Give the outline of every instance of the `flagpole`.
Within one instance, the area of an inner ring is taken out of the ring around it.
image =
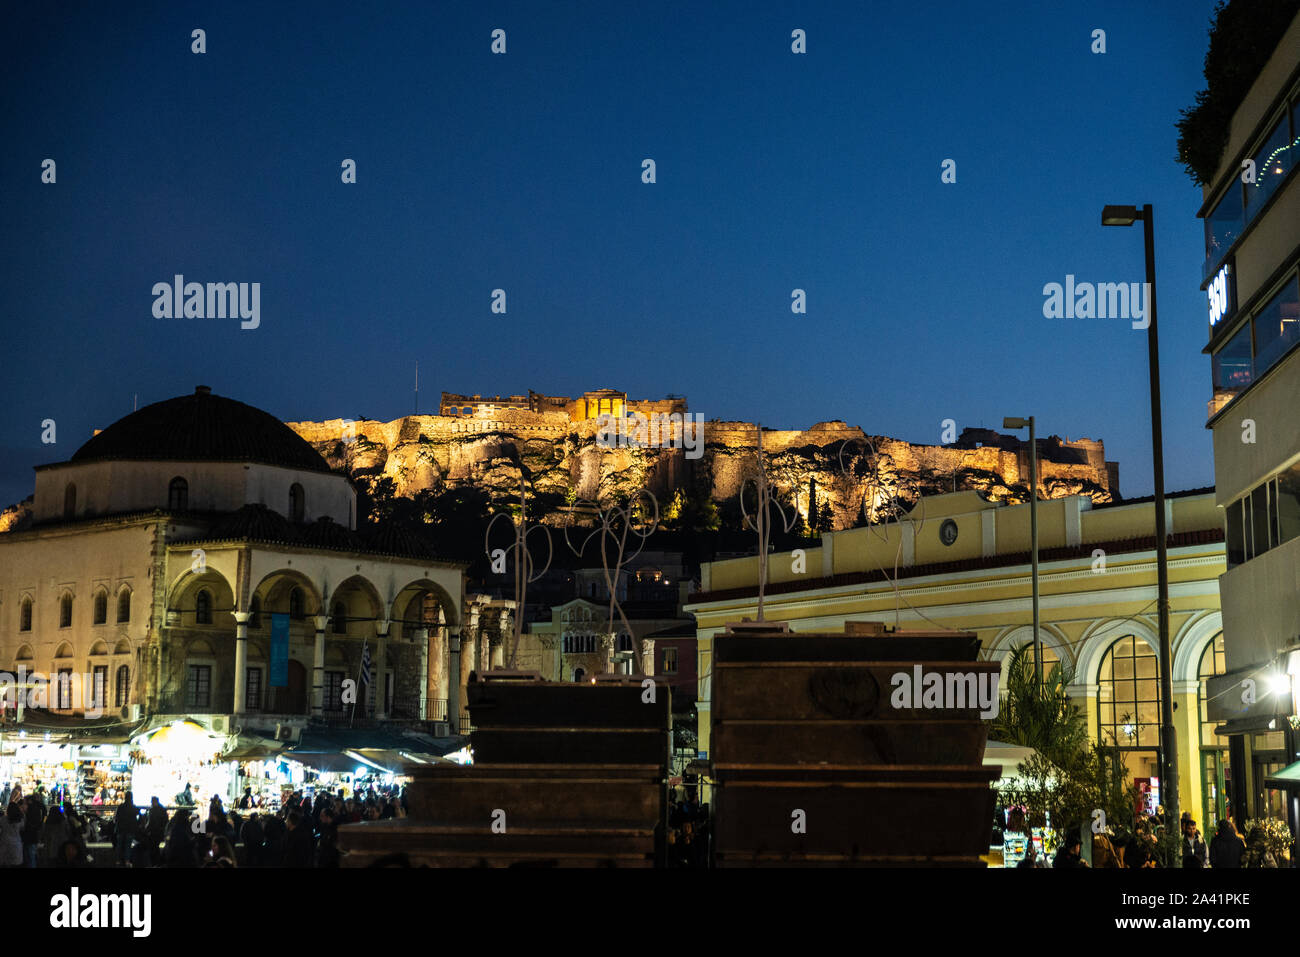
[[[368,638],[363,639],[363,652],[359,663],[358,684],[361,685],[362,674],[365,668],[365,661]],[[349,722],[350,730],[353,726],[355,715],[356,699],[354,696]],[[365,682],[365,689],[362,693],[368,692],[368,682]]]

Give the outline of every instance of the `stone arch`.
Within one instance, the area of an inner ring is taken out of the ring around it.
[[[54,655],[55,659],[71,658],[73,654],[73,649],[71,644],[64,640],[58,647]]]
[[[177,625],[191,627],[196,625],[196,605],[200,590],[207,590],[211,599],[212,625],[234,632],[234,618],[235,600],[233,588],[224,576],[209,565],[203,572],[188,570],[173,584],[167,603],[168,617],[177,616]]]
[[[363,575],[355,574],[339,583],[330,596],[329,606],[332,617],[340,602],[344,604],[347,624],[343,631],[334,633],[347,635],[370,634],[368,623],[383,617],[385,605],[373,583]]]
[[[210,643],[205,639],[200,637],[191,639],[186,643],[185,653],[187,657],[215,657],[215,653]]]
[[[309,619],[322,613],[323,604],[320,592],[315,583],[307,576],[298,570],[290,568],[283,568],[270,572],[264,576],[253,591],[259,599],[261,615],[290,612],[290,594],[295,587],[302,590],[304,601],[304,617]]]
[[[1192,618],[1182,626],[1171,642],[1174,660],[1172,674],[1172,681],[1198,681],[1199,664],[1205,648],[1223,629],[1222,615],[1220,610],[1213,610]]]
[[[1006,690],[1007,686],[1008,672],[1011,654],[1016,649],[1033,641],[1033,625],[1022,625],[1008,628],[995,638],[987,652],[987,660],[998,661],[1001,665],[1000,689]],[[1068,640],[1058,628],[1040,622],[1039,635],[1044,648],[1050,648],[1061,662],[1073,669],[1076,668],[1075,656]]]
[[[1146,642],[1154,654],[1159,658],[1159,646],[1158,635],[1154,626],[1144,618],[1113,618],[1099,621],[1090,626],[1079,643],[1078,665],[1075,682],[1096,685],[1101,664],[1106,653],[1115,642],[1126,636],[1131,635]]]
[[[93,644],[89,652],[89,656],[107,656],[109,653],[108,645],[104,641],[100,640]]]
[[[114,644],[113,655],[131,654],[131,649],[129,641],[125,639],[121,639]]]
[[[460,619],[457,603],[444,588],[435,582],[426,578],[421,578],[409,582],[397,593],[392,602],[390,616],[394,623],[400,625],[402,638],[412,638],[416,630],[423,627],[434,627],[438,625],[437,612],[441,612],[448,626],[459,625]],[[425,594],[431,595],[436,609],[431,617],[424,608]]]
[[[325,662],[325,667],[335,668],[346,666],[348,662],[344,651],[341,647],[327,643],[326,647]]]
[[[29,661],[34,659],[34,651],[32,645],[24,643],[20,646],[15,657],[15,661]]]

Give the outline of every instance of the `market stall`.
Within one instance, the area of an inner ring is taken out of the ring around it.
[[[229,806],[237,784],[236,764],[221,757],[227,736],[212,733],[194,721],[178,720],[169,725],[151,730],[137,737],[133,752],[133,795],[136,805],[145,806],[155,797],[166,806],[176,806],[178,797],[188,784],[196,804],[203,808],[214,794]]]

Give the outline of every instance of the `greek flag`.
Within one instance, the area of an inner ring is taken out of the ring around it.
[[[367,640],[363,644],[363,649],[361,665],[361,679],[363,686],[368,687],[371,681],[371,659]]]

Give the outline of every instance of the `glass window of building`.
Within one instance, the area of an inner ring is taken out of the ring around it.
[[[210,706],[211,684],[211,665],[190,665],[187,672],[186,695],[186,706],[191,709],[206,708]]]
[[[304,521],[305,507],[305,498],[304,491],[301,485],[297,483],[292,483],[289,493],[289,516],[292,521],[299,522]]]
[[[117,605],[117,623],[126,623],[130,621],[130,611],[131,593],[130,589],[123,589],[119,594]]]
[[[1251,491],[1246,501],[1246,513],[1249,517],[1250,531],[1248,542],[1248,559],[1259,556],[1269,549],[1268,482]]]
[[[107,685],[108,665],[99,665],[93,667],[92,682],[92,708],[102,711],[106,707],[107,697]]]
[[[1253,157],[1255,164],[1255,183],[1245,183],[1246,205],[1246,222],[1250,222],[1272,195],[1294,164],[1295,150],[1292,145],[1287,117],[1284,112],[1278,125]]]
[[[128,703],[129,693],[129,680],[130,670],[128,665],[121,665],[117,670],[115,680],[115,707],[123,707]]]
[[[1300,341],[1300,284],[1294,276],[1276,296],[1263,307],[1254,319],[1255,333],[1255,359],[1254,368],[1261,373],[1268,369]]]
[[[61,710],[67,710],[72,708],[72,668],[60,668],[57,673],[57,708]]]
[[[1279,542],[1286,542],[1300,535],[1300,462],[1277,477],[1277,530]]]
[[[339,712],[343,710],[342,693],[342,685],[345,673],[337,671],[325,671],[324,676],[323,709],[328,712]]]
[[[1098,714],[1099,739],[1102,743],[1125,749],[1155,749],[1159,743],[1160,703],[1157,656],[1144,640],[1133,636],[1126,636],[1117,640],[1106,653],[1099,672]]]
[[[678,667],[678,649],[674,647],[669,647],[662,650],[662,672],[665,674],[676,674]]]
[[[101,591],[96,593],[93,603],[93,623],[97,625],[106,623],[107,615],[107,591]]]
[[[261,710],[262,690],[262,669],[258,667],[251,667],[246,669],[246,690],[245,711],[255,712]]]
[[[175,477],[170,481],[168,496],[168,509],[175,511],[186,511],[188,507],[188,483],[183,477]]]
[[[73,597],[69,594],[64,594],[60,600],[60,627],[64,628],[71,627],[72,621]]]
[[[1243,520],[1243,501],[1231,502],[1225,509],[1226,517],[1226,539],[1227,567],[1232,568],[1243,563],[1245,559],[1245,528]]]
[[[1212,361],[1213,387],[1216,394],[1224,393],[1233,394],[1245,389],[1253,380],[1253,370],[1251,324],[1246,322],[1228,341],[1221,349],[1214,353]]]
[[[201,589],[196,596],[196,624],[207,625],[212,624],[212,610],[210,593],[205,589]]]
[[[1241,186],[1238,182],[1234,182],[1225,195],[1205,220],[1206,242],[1206,267],[1211,267],[1223,257],[1242,231],[1243,217]]]
[[[1228,751],[1228,739],[1214,734],[1218,723],[1208,719],[1208,678],[1226,673],[1226,664],[1223,633],[1219,633],[1203,650],[1198,668],[1199,702],[1199,739],[1202,777],[1201,809],[1204,833],[1211,833],[1227,811],[1227,797],[1231,780],[1231,769]]]
[[[24,598],[20,604],[20,617],[19,630],[23,632],[29,632],[32,628],[32,611],[33,603],[31,598]]]
[[[1202,747],[1227,747],[1227,738],[1221,738],[1213,732],[1219,722],[1208,719],[1208,701],[1207,684],[1209,678],[1226,673],[1226,663],[1223,636],[1221,632],[1214,640],[1207,644],[1202,654],[1198,671],[1200,710],[1200,743]]]
[[[1042,642],[1042,669],[1045,677],[1050,674],[1052,667],[1061,661],[1054,649],[1045,642]],[[1033,640],[1022,645],[1022,650],[1029,665],[1032,669],[1033,663]]]

